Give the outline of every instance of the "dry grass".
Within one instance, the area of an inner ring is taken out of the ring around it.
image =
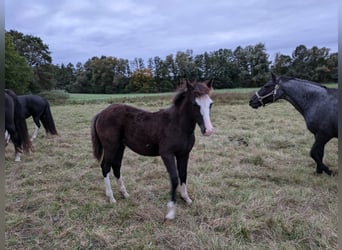
[[[104,192],[104,185],[100,168],[92,155],[89,129],[92,116],[108,104],[92,104],[64,106],[53,106],[52,110],[60,136],[53,138],[44,138],[41,130],[38,139],[34,142],[35,152],[29,155],[23,155],[21,164],[14,162],[12,145],[6,148],[5,157],[6,189],[6,249],[337,249],[337,178],[325,175],[315,176],[315,162],[308,156],[314,137],[307,131],[302,117],[287,102],[277,103],[259,110],[253,110],[244,102],[238,101],[233,104],[214,98],[215,104],[212,111],[212,121],[216,130],[214,135],[208,138],[201,137],[196,127],[197,140],[190,157],[188,176],[188,191],[194,202],[190,207],[178,198],[176,219],[170,223],[165,223],[166,204],[169,198],[169,179],[162,161],[158,158],[142,157],[126,149],[122,172],[130,198],[124,200],[113,181],[113,191],[118,202],[114,205],[109,204]],[[332,170],[337,170],[337,139],[327,144],[325,161]],[[164,107],[170,100],[146,103],[140,100],[136,105],[152,110]],[[34,127],[29,119],[29,129]]]

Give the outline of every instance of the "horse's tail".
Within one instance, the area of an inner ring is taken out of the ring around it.
[[[91,128],[91,135],[93,150],[93,154],[95,158],[96,158],[99,162],[101,158],[103,153],[103,147],[97,133],[96,128],[96,124],[99,114],[98,114],[93,118]]]
[[[46,102],[44,113],[41,117],[41,120],[44,128],[47,134],[48,133],[49,133],[53,135],[58,135],[58,133],[56,129],[54,121],[50,108],[50,106],[47,100],[45,100]]]
[[[15,147],[16,151],[21,152],[22,152],[22,150],[26,153],[32,151],[32,145],[29,137],[28,132],[26,121],[21,105],[16,95],[13,91],[7,90],[6,89],[6,93],[10,95],[14,102],[14,122],[16,131],[16,135],[12,138],[12,136],[11,135],[11,140],[12,140]]]

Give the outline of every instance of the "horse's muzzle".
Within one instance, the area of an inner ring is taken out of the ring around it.
[[[255,109],[259,108],[261,105],[261,104],[257,97],[255,96],[254,96],[250,99],[249,103],[250,107],[254,108]]]

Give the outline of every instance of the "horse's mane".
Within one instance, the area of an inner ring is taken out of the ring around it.
[[[194,97],[198,97],[207,94],[209,94],[211,90],[211,88],[208,88],[207,84],[204,82],[197,82],[193,83],[187,83],[189,84],[193,87],[193,91]],[[184,82],[178,87],[177,92],[173,99],[173,104],[176,106],[180,105],[182,101],[185,97],[188,90],[186,81]]]
[[[282,81],[287,81],[294,80],[299,81],[301,82],[310,84],[316,86],[326,89],[327,89],[327,87],[323,85],[322,85],[319,83],[306,80],[293,77],[283,76],[281,76],[280,79]]]

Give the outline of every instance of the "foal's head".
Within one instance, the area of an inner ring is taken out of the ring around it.
[[[212,80],[206,80],[208,81],[191,83],[192,82],[186,81],[181,87],[178,93],[174,99],[174,103],[176,106],[182,103],[188,107],[187,110],[188,113],[185,115],[191,116],[196,122],[199,126],[203,135],[210,136],[213,132],[213,127],[210,118],[210,110],[213,102],[209,96],[210,92],[212,89]]]

